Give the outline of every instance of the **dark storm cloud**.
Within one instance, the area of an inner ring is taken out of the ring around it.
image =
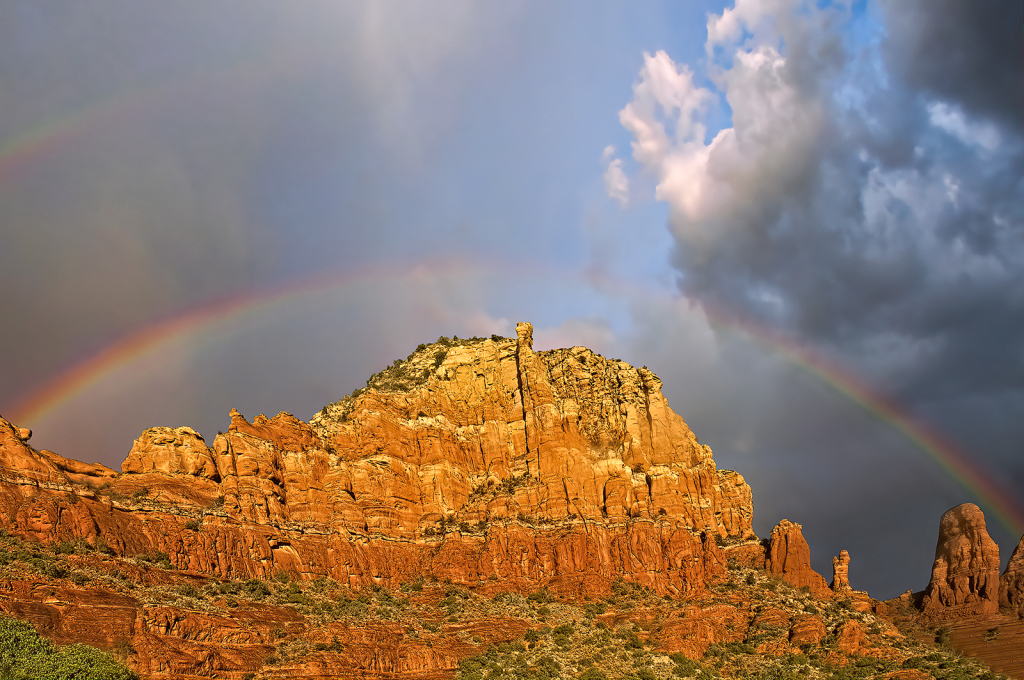
[[[742,0],[709,21],[707,74],[715,89],[699,87],[691,69],[662,52],[647,57],[620,120],[633,136],[633,158],[658,181],[656,198],[668,203],[680,289],[693,302],[764,325],[838,362],[938,430],[1011,499],[1024,498],[1024,466],[1018,453],[1024,430],[1019,408],[1024,398],[1024,161],[1020,11],[1017,3],[887,2],[882,13],[843,17],[838,9],[801,2]],[[945,480],[911,447],[889,441],[876,423],[830,418],[831,411],[789,384],[784,372],[761,380],[768,391],[759,398],[710,400],[717,406],[689,405],[703,434],[720,440],[716,450],[769,493],[757,507],[818,520],[807,527],[813,546],[831,546],[842,536],[874,561],[872,581],[891,591],[898,573],[906,587],[921,588],[921,580],[908,582],[908,561],[888,567],[876,542],[887,514],[901,527],[885,540],[910,540],[927,555],[934,534],[927,516],[959,502],[985,500]],[[707,133],[703,120],[718,96],[729,102],[732,126]],[[731,434],[745,417],[756,454],[747,454]],[[997,528],[1004,551],[1019,538]],[[723,364],[718,380],[728,386],[733,371]]]
[[[972,116],[991,117],[1020,131],[1024,126],[1024,58],[1021,30],[1024,9],[1020,3],[991,0],[971,3],[960,0],[883,0],[881,4],[888,34],[883,47],[889,67],[907,86],[942,100],[957,102]]]
[[[911,47],[882,50],[887,59],[879,62],[877,45],[850,43],[840,50],[837,36],[820,10],[775,16],[756,3],[744,3],[709,24],[709,53],[724,51],[729,58],[713,78],[733,109],[733,124],[705,145],[699,120],[709,92],[701,89],[663,53],[649,58],[622,119],[635,138],[634,156],[659,178],[658,197],[669,203],[682,289],[691,298],[737,311],[851,357],[867,370],[878,360],[873,349],[886,336],[903,344],[905,384],[895,381],[890,387],[913,392],[913,383],[935,382],[940,365],[950,388],[994,389],[1024,380],[1024,360],[1012,339],[1024,326],[1024,203],[1024,142],[1015,127],[974,114],[1010,111],[1015,93],[985,96],[975,82],[934,86],[921,63],[942,50],[912,46],[943,45],[960,10],[941,20],[916,21],[915,9],[889,9],[886,44]],[[956,61],[947,77],[966,81],[989,65],[988,87],[1006,79],[1008,44],[989,46],[967,60],[963,54],[990,18],[971,19],[945,59]],[[849,64],[840,71],[835,62],[845,49]],[[1005,30],[994,33],[991,41],[1007,43]],[[792,49],[775,50],[781,36]],[[861,77],[864,71],[878,71],[872,80]]]

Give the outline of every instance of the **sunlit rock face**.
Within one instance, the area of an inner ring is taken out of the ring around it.
[[[939,534],[931,577],[922,599],[922,609],[925,614],[937,618],[957,618],[967,616],[998,613],[999,604],[999,549],[987,532],[984,515],[977,505],[966,503],[945,511],[940,521]]]
[[[119,475],[85,465],[72,480],[54,453],[33,451],[17,428],[3,421],[1,463],[9,470],[3,509],[15,527],[42,540],[99,536],[120,555],[155,550],[166,552],[175,566],[232,578],[265,577],[283,569],[305,579],[325,575],[353,585],[407,580],[424,573],[461,582],[499,578],[514,586],[602,592],[610,580],[624,575],[664,593],[692,593],[726,570],[719,545],[753,539],[751,489],[737,472],[717,470],[709,450],[669,406],[652,371],[603,357],[583,347],[534,352],[530,324],[518,324],[516,339],[438,340],[370,378],[367,387],[324,408],[307,423],[287,413],[249,420],[232,410],[229,428],[208,444],[191,428],[150,427],[133,444]]]
[[[849,593],[852,589],[849,582],[849,567],[850,559],[848,551],[842,549],[838,556],[833,556],[833,580],[829,587],[836,593]]]
[[[812,569],[810,561],[810,548],[802,534],[802,526],[783,518],[772,530],[765,555],[765,569],[768,573],[776,576],[796,587],[806,587],[817,597],[828,598],[833,594],[822,576]]]
[[[1024,538],[1023,536],[1011,555],[1006,568],[1000,577],[999,586],[999,607],[1005,613],[1024,618]]]

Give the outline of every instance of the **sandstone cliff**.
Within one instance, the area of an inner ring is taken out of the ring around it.
[[[946,511],[941,518],[937,546],[930,581],[924,593],[921,608],[926,615],[936,618],[956,618],[975,615],[997,613],[999,604],[999,549],[988,533],[982,511],[974,504],[966,503]]]
[[[1005,613],[1024,618],[1024,538],[1023,536],[1012,553],[1005,569],[999,580],[999,607]]]
[[[796,587],[805,587],[817,597],[830,597],[832,593],[822,576],[812,569],[810,562],[810,549],[802,533],[802,526],[783,518],[773,529],[769,538],[764,567],[768,573],[779,577],[784,581]]]
[[[231,578],[268,577],[282,570],[302,578],[328,576],[347,584],[396,583],[427,574],[465,583],[497,577],[511,588],[547,584],[556,589],[604,591],[612,578],[624,575],[666,594],[697,591],[725,567],[717,542],[752,540],[750,488],[737,472],[716,470],[710,451],[668,405],[653,372],[602,357],[582,347],[535,353],[530,324],[519,324],[517,339],[447,340],[424,346],[369,380],[367,387],[322,410],[308,424],[286,413],[249,422],[233,410],[229,428],[209,445],[191,428],[150,428],[135,441],[118,476],[100,466],[75,466],[51,453],[33,451],[6,420],[1,435],[5,481],[1,508],[10,530],[45,540],[100,537],[118,555],[163,551],[175,567]]]

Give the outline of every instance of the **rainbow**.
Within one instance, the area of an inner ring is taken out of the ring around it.
[[[713,328],[737,332],[768,347],[794,364],[809,372],[880,420],[886,423],[934,461],[956,482],[984,505],[1014,537],[1024,534],[1024,512],[1010,494],[965,454],[933,428],[922,422],[906,409],[881,392],[873,388],[845,368],[793,340],[767,328],[721,311],[704,306],[705,313]]]
[[[311,278],[270,289],[254,291],[216,301],[194,310],[162,320],[119,339],[94,355],[69,368],[35,390],[15,407],[11,419],[18,423],[30,424],[53,412],[118,368],[153,354],[174,341],[198,335],[218,324],[232,325],[281,305],[373,279],[393,279],[410,272],[409,267],[389,266]],[[956,482],[980,502],[1013,535],[1024,535],[1024,513],[1010,495],[963,452],[904,408],[839,365],[791,339],[751,321],[702,305],[702,309],[713,330],[737,333],[782,356],[791,363],[804,369],[899,433],[936,463]],[[461,275],[478,274],[495,271],[495,267],[470,266],[460,259],[418,264],[417,271]],[[604,281],[607,290],[638,292],[632,283]],[[595,285],[592,273],[580,272],[576,279],[588,285]],[[649,298],[666,296],[648,291],[640,291]]]
[[[421,272],[465,275],[472,269],[460,260],[446,260],[407,266],[390,266],[352,270],[344,273],[319,276],[292,282],[273,288],[261,289],[223,298],[189,311],[160,320],[115,341],[91,356],[75,364],[44,383],[15,405],[8,421],[29,424],[41,420],[90,388],[115,369],[156,353],[176,340],[196,336],[216,325],[231,326],[266,312],[273,308],[314,295],[373,280],[396,279],[404,273],[414,276]]]
[[[238,55],[232,60],[208,69],[181,73],[100,99],[75,111],[30,125],[0,142],[0,179],[7,179],[12,173],[49,153],[63,148],[65,144],[96,130],[147,112],[156,111],[180,101],[191,95],[210,91],[231,92],[253,87],[301,71],[307,54],[274,55],[272,62],[263,55],[253,53]]]

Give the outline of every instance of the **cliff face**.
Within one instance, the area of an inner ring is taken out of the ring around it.
[[[996,614],[999,607],[1000,566],[999,549],[987,532],[984,515],[977,505],[966,503],[946,511],[941,518],[935,557],[930,581],[923,595],[922,612],[936,618],[956,618],[981,614]]]
[[[519,324],[517,340],[445,341],[419,348],[408,359],[371,378],[367,388],[323,409],[308,424],[284,412],[271,419],[259,415],[252,423],[233,411],[230,427],[209,445],[191,428],[153,428],[144,432],[130,450],[119,476],[101,466],[89,466],[31,449],[18,430],[4,421],[0,441],[4,479],[0,506],[10,530],[48,542],[81,537],[93,542],[98,536],[119,555],[164,551],[174,566],[227,578],[267,577],[282,570],[302,578],[329,576],[344,584],[395,584],[425,574],[464,583],[497,577],[513,587],[603,592],[612,578],[626,576],[665,594],[697,591],[725,568],[716,542],[751,539],[751,491],[738,473],[716,470],[710,451],[667,404],[654,373],[577,348],[534,353],[530,324]]]

